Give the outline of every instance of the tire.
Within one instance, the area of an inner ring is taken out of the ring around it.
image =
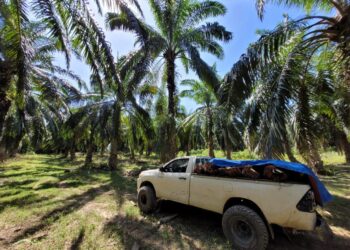
[[[146,214],[154,212],[157,206],[157,202],[155,193],[153,188],[149,186],[145,186],[141,187],[138,193],[138,205],[141,211]]]
[[[233,245],[233,249],[240,250],[265,250],[267,246],[269,240],[269,236],[268,231],[264,222],[262,218],[253,210],[245,206],[241,205],[236,205],[226,210],[223,216],[222,221],[222,225],[223,231],[226,237]]]

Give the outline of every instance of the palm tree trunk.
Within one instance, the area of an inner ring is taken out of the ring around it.
[[[286,154],[289,160],[289,161],[294,162],[299,162],[295,157],[292,152],[289,140],[287,136],[288,135],[284,135],[284,141],[283,146]]]
[[[231,141],[230,141],[227,129],[226,127],[224,130],[224,138],[225,148],[226,154],[226,158],[230,160],[232,159],[231,152],[232,152],[232,148]]]
[[[214,139],[213,126],[213,122],[212,113],[210,107],[208,107],[207,110],[208,128],[208,145],[209,157],[215,158],[214,149]]]
[[[135,159],[135,150],[134,145],[130,145],[129,147],[130,151],[131,159],[133,162]]]
[[[101,145],[100,154],[101,158],[102,157],[104,156],[105,150],[105,145],[102,141]]]
[[[7,153],[7,156],[13,158],[11,157],[15,157],[19,150],[20,146],[20,144],[25,134],[23,130],[22,132],[17,135],[13,138],[13,140],[10,145],[9,148],[6,149]]]
[[[68,148],[65,148],[63,152],[63,158],[67,158],[69,153],[69,152]]]
[[[144,146],[142,143],[139,149],[139,155],[142,156],[143,156],[144,150]],[[135,148],[135,144],[133,144],[134,149]]]
[[[348,165],[350,162],[350,144],[347,138],[347,134],[340,130],[339,129],[338,134],[339,142],[341,149],[344,153],[345,154],[346,162]]]
[[[21,141],[25,135],[26,131],[26,127],[25,114],[24,110],[18,108],[17,113],[19,121],[19,127],[15,135],[11,140],[9,144],[6,149],[8,157],[15,157],[19,150]]]
[[[186,155],[189,156],[191,155],[191,140],[189,137],[189,140],[186,146]]]
[[[150,156],[152,152],[152,148],[149,141],[147,141],[146,148],[146,156],[149,157]]]
[[[87,153],[86,155],[85,162],[85,166],[89,166],[92,162],[93,152],[93,145],[88,145]]]
[[[7,96],[7,92],[10,86],[11,76],[8,66],[4,62],[0,61],[0,138],[1,138],[7,113],[8,113],[9,109],[11,105],[11,101],[9,100]]]
[[[14,137],[14,141],[10,149],[8,149],[8,156],[11,157],[15,157],[19,150],[20,144],[21,141],[24,135],[25,134],[17,136],[16,137],[15,139]]]
[[[121,107],[119,103],[116,103],[113,112],[112,121],[113,125],[113,129],[111,143],[110,153],[108,165],[111,171],[112,170],[116,170],[118,165],[118,154],[119,134],[120,125],[121,117]]]
[[[92,161],[94,146],[93,142],[94,138],[94,129],[95,131],[94,127],[92,127],[90,132],[90,136],[89,136],[87,152],[85,160],[85,166],[87,166],[91,165]]]
[[[6,151],[5,146],[1,144],[1,141],[0,144],[0,163],[6,159],[7,158],[7,154]]]
[[[289,160],[289,161],[294,162],[299,162],[295,157],[293,154],[289,144],[289,142],[285,143],[284,142],[284,146],[286,154]]]
[[[70,160],[73,161],[77,158],[76,157],[75,144],[73,144],[70,149],[69,152],[70,156]]]
[[[175,157],[177,153],[176,138],[176,122],[175,120],[176,114],[175,91],[176,93],[175,76],[175,62],[176,56],[174,51],[169,50],[165,53],[166,65],[167,82],[168,96],[168,118],[166,131],[166,136],[165,140],[168,142],[165,144],[167,148],[161,151],[164,155],[160,158],[166,161],[170,160]]]
[[[168,50],[166,53],[166,69],[167,79],[168,99],[168,114],[173,118],[175,118],[176,111],[175,102],[175,93],[176,89],[175,82],[175,54],[172,50]]]

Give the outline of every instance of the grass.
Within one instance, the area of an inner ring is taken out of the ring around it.
[[[28,154],[19,156],[0,165],[0,249],[129,249],[137,244],[147,249],[231,249],[223,236],[221,228],[221,217],[216,214],[190,207],[172,203],[163,203],[161,212],[150,216],[145,216],[140,213],[137,207],[136,194],[136,178],[127,176],[125,172],[141,168],[153,168],[159,165],[155,157],[148,158],[142,157],[132,163],[125,154],[121,159],[121,171],[113,172],[81,168],[84,161],[83,156],[78,154],[77,161],[71,162],[58,156]],[[337,242],[350,242],[350,221],[348,217],[350,213],[350,170],[348,165],[342,165],[344,157],[333,152],[326,152],[322,154],[324,161],[332,168],[334,175],[321,177],[336,199],[321,212],[329,223],[336,237]],[[270,249],[278,249],[282,247],[288,249],[290,244],[282,236],[271,243]],[[247,151],[232,153],[233,159],[252,159],[257,158]],[[173,220],[161,226],[158,222],[160,218],[175,213],[180,215]],[[94,167],[106,162],[106,157],[97,156],[94,160]],[[306,237],[304,240],[312,245],[317,245],[314,239]],[[205,155],[205,151],[193,151],[192,154]],[[223,157],[222,151],[217,151],[216,156]]]

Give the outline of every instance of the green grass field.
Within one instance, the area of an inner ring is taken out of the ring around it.
[[[221,231],[221,219],[219,215],[197,209],[176,204],[165,204],[161,211],[155,215],[145,216],[141,215],[136,205],[136,178],[127,176],[126,171],[142,167],[151,168],[157,167],[157,160],[142,158],[134,162],[127,161],[126,156],[122,157],[122,165],[120,171],[113,172],[83,169],[83,156],[79,156],[75,162],[70,162],[57,156],[27,154],[0,164],[0,249],[130,249],[137,245],[147,249],[226,249],[230,248]],[[334,243],[337,249],[346,249],[350,241],[350,166],[342,165],[344,157],[332,152],[322,154],[324,160],[335,175],[321,177],[336,199],[321,212],[328,222],[334,234]],[[319,236],[297,235],[296,242],[290,242],[280,236],[270,244],[270,249],[313,249],[312,246],[320,246],[325,238]],[[159,219],[173,213],[180,214],[177,218],[165,224],[159,225]],[[246,151],[232,154],[235,159],[255,158]],[[98,157],[94,161],[95,166],[107,160],[103,157]],[[193,152],[197,154],[205,154],[205,152]],[[216,152],[219,157],[221,152]]]

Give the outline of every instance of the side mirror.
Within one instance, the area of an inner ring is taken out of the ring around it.
[[[164,172],[165,171],[164,166],[161,166],[159,169],[160,172]]]

